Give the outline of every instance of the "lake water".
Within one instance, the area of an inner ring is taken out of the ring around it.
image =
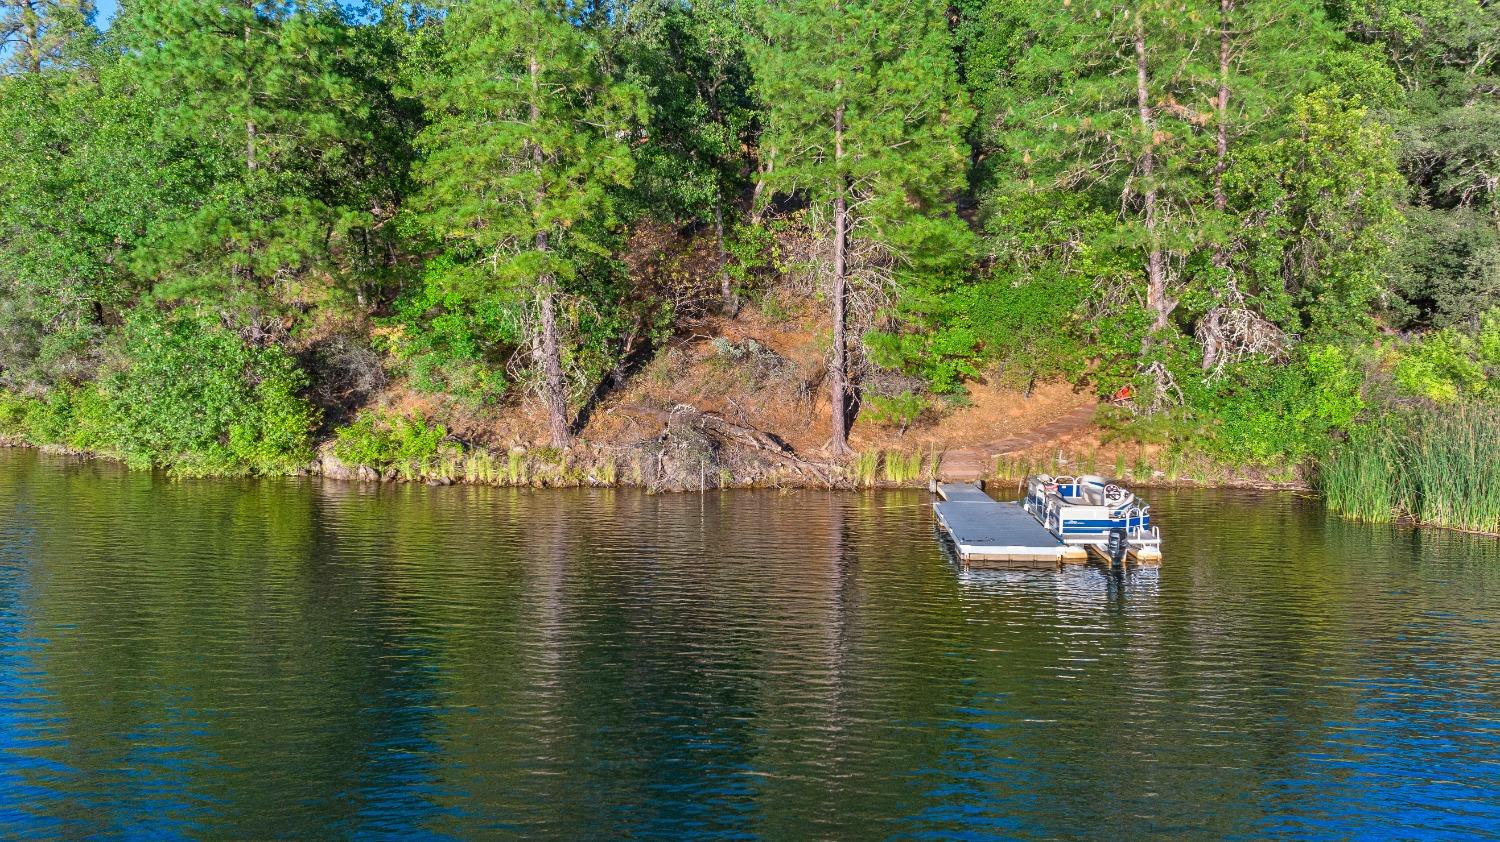
[[[729,492],[695,495],[350,485],[312,480],[180,482],[23,451],[0,450],[0,836],[46,838],[891,838],[1468,838],[1500,834],[1500,549],[1495,538],[1343,523],[1296,495],[1161,490],[1150,495],[1167,540],[1164,567],[1117,577],[1087,566],[1060,571],[960,572],[938,546],[926,493]]]

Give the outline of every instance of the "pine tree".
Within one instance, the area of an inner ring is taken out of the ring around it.
[[[335,4],[241,1],[225,4],[203,0],[142,0],[128,6],[118,23],[139,82],[161,101],[174,104],[163,112],[158,130],[165,137],[195,137],[213,142],[211,165],[218,169],[215,193],[174,229],[161,229],[141,258],[142,270],[170,280],[165,297],[198,294],[248,296],[253,310],[265,284],[277,276],[304,271],[328,257],[328,248],[349,227],[367,222],[370,209],[345,189],[349,163],[367,157],[372,143],[371,113],[380,105],[357,74],[357,45],[339,7]]]
[[[765,8],[761,24],[766,45],[757,54],[756,79],[767,122],[763,145],[775,150],[774,168],[765,174],[767,185],[785,195],[803,197],[813,205],[813,217],[832,248],[827,268],[833,338],[829,369],[832,451],[847,454],[850,401],[849,314],[852,282],[880,278],[889,281],[904,267],[923,262],[929,250],[947,248],[964,225],[946,212],[961,186],[968,154],[960,134],[970,119],[966,100],[960,91],[942,3],[922,1],[850,0],[835,3],[796,0]]]
[[[92,32],[95,7],[92,0],[0,0],[0,73],[36,73],[63,60],[69,43]]]
[[[429,64],[418,69],[415,84],[429,104],[430,123],[419,138],[422,218],[493,294],[528,299],[535,366],[540,370],[552,445],[566,446],[571,434],[559,307],[569,287],[590,259],[609,252],[616,191],[630,183],[634,163],[621,129],[645,116],[638,90],[612,80],[600,66],[601,54],[589,31],[575,23],[571,4],[557,0],[475,0],[450,7],[437,30]]]

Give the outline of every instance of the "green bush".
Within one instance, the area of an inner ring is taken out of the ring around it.
[[[865,398],[864,414],[870,421],[896,427],[903,431],[915,423],[928,408],[928,400],[923,396],[909,391],[891,396],[870,395]]]
[[[37,400],[8,390],[0,389],[0,436],[13,437],[25,437],[28,431],[27,419]]]
[[[1487,390],[1488,382],[1484,366],[1479,358],[1481,347],[1480,341],[1448,328],[1429,335],[1411,345],[1402,353],[1395,366],[1395,382],[1405,393],[1426,398],[1441,404],[1479,396]]]
[[[60,386],[48,392],[44,398],[35,401],[25,415],[25,435],[28,441],[40,445],[64,444],[71,424],[73,408],[73,390],[66,386]]]
[[[1326,452],[1337,434],[1351,425],[1364,405],[1359,390],[1363,378],[1345,351],[1333,346],[1312,346],[1284,365],[1262,360],[1243,362],[1222,384],[1195,397],[1197,412],[1208,421],[1204,446],[1213,456],[1232,463],[1271,466],[1296,462]]]
[[[317,422],[317,411],[299,395],[308,380],[291,357],[277,347],[252,347],[208,317],[180,311],[166,317],[144,309],[129,316],[124,331],[126,357],[123,364],[101,381],[102,402],[87,401],[89,424],[81,426],[76,434],[109,443],[132,464],[168,466],[183,474],[285,473],[307,463],[312,457],[310,435]]]
[[[422,475],[433,463],[447,434],[445,426],[429,424],[427,420],[418,416],[400,416],[371,411],[362,413],[351,424],[335,432],[334,454],[342,461],[348,464],[368,467],[383,472],[393,468],[408,479]]]
[[[480,288],[478,280],[447,256],[431,261],[421,279],[395,302],[395,313],[384,325],[383,344],[393,355],[398,369],[408,376],[413,387],[425,393],[448,394],[472,406],[491,403],[503,396],[509,385],[504,373],[505,356],[521,341],[520,314],[515,304],[502,296]]]

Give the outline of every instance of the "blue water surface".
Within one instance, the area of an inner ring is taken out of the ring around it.
[[[1161,570],[960,570],[935,539],[925,493],[734,492],[690,495],[356,485],[314,481],[180,481],[18,450],[0,456],[0,839],[477,839],[488,838],[803,839],[1500,839],[1500,552],[1493,538],[1341,522],[1300,496],[1197,491],[1151,493],[1167,542]]]

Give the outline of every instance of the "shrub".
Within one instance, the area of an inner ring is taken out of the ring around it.
[[[0,389],[0,436],[15,437],[24,437],[28,431],[27,418],[37,400],[8,390]]]
[[[1480,341],[1448,328],[1432,334],[1413,344],[1400,356],[1395,367],[1395,379],[1398,386],[1408,394],[1425,397],[1437,403],[1451,403],[1463,398],[1479,396],[1487,389],[1487,379],[1483,364],[1478,357],[1481,349]]]
[[[404,478],[410,479],[421,475],[431,467],[447,434],[445,426],[429,424],[426,419],[415,415],[404,416],[368,411],[359,415],[352,424],[335,431],[334,453],[339,459],[349,464],[364,466],[383,472],[394,468]]]
[[[515,303],[482,287],[476,279],[449,256],[432,260],[422,278],[394,303],[395,314],[384,324],[383,342],[395,359],[398,368],[409,377],[412,386],[422,392],[448,394],[473,406],[495,402],[509,387],[503,371],[506,356],[521,340],[521,314]]]
[[[73,399],[74,410],[83,409],[87,424],[77,424],[73,435],[85,437],[96,447],[108,445],[134,464],[157,464],[190,474],[284,473],[307,463],[312,457],[310,436],[317,423],[317,412],[300,395],[308,380],[290,356],[277,347],[253,347],[206,316],[179,310],[168,317],[144,309],[129,316],[124,332],[126,355],[123,364],[101,381],[99,398]]]
[[[73,388],[66,386],[59,386],[49,391],[44,398],[34,401],[25,415],[24,426],[26,440],[39,445],[59,445],[65,443],[72,423],[73,407]]]
[[[1345,352],[1334,346],[1307,347],[1297,359],[1285,365],[1258,360],[1242,363],[1223,385],[1198,397],[1198,413],[1213,420],[1208,428],[1204,448],[1216,457],[1238,464],[1250,463],[1266,466],[1298,461],[1327,452],[1337,434],[1350,426],[1364,405],[1359,392],[1362,377]]]
[[[877,423],[896,427],[903,432],[918,420],[930,405],[924,396],[911,392],[904,392],[893,396],[870,395],[866,397],[864,412],[869,419]]]

